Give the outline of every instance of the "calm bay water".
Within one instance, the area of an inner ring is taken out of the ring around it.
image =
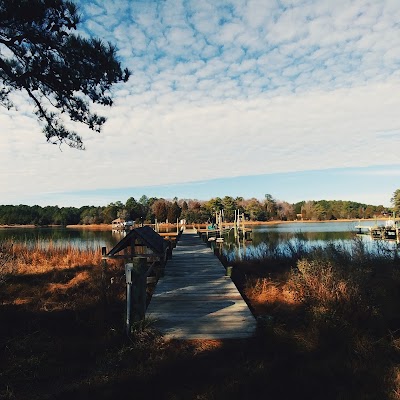
[[[233,231],[223,244],[225,253],[234,257],[242,257],[257,258],[264,251],[266,246],[275,247],[282,249],[288,246],[296,246],[300,242],[309,246],[331,243],[339,243],[350,246],[354,239],[355,225],[360,225],[359,221],[349,222],[334,222],[312,223],[300,222],[253,226],[252,239],[246,242],[234,240]],[[82,229],[57,228],[6,228],[0,229],[0,241],[9,240],[23,243],[29,246],[37,246],[46,247],[51,245],[58,247],[70,247],[85,249],[101,249],[104,245],[109,251],[123,236],[118,232]],[[377,242],[371,240],[368,235],[361,235],[360,237],[372,252],[376,248]],[[370,226],[383,221],[362,221],[361,225]],[[396,247],[394,242],[386,242],[382,244],[390,249]]]
[[[17,243],[23,243],[29,247],[39,246],[45,248],[49,246],[62,247],[70,247],[84,249],[100,249],[105,246],[110,249],[122,238],[121,234],[112,232],[111,230],[107,231],[80,229],[76,229],[53,227],[55,228],[6,228],[0,229],[0,242],[6,240],[10,240]]]
[[[239,240],[234,240],[232,233],[222,246],[223,251],[229,260],[246,258],[251,259],[259,258],[271,251],[277,250],[282,253],[287,254],[301,248],[323,247],[332,244],[339,245],[349,250],[353,247],[355,240],[360,240],[368,252],[392,252],[396,247],[396,243],[391,241],[380,241],[372,240],[369,235],[356,235],[355,230],[355,225],[372,226],[376,224],[380,225],[384,225],[384,221],[376,220],[378,221],[363,221],[323,222],[319,223],[299,222],[253,226],[251,240],[247,241]]]

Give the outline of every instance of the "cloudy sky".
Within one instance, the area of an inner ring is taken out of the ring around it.
[[[389,206],[391,195],[400,185],[400,4],[398,0],[159,0],[76,0],[82,19],[79,29],[82,35],[99,37],[116,44],[121,62],[133,72],[129,82],[114,88],[115,106],[100,111],[108,120],[100,135],[79,127],[87,150],[81,151],[47,144],[39,125],[31,113],[32,107],[20,94],[18,111],[0,109],[0,204],[29,204],[69,206],[100,205],[145,194],[151,196],[207,199],[225,195],[262,198],[266,192],[278,199],[294,202],[302,200],[337,199]]]

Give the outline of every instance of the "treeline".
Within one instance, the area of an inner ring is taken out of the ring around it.
[[[314,201],[304,201],[293,204],[275,199],[267,193],[263,200],[226,196],[222,198],[216,197],[206,201],[201,201],[193,199],[167,199],[143,196],[138,200],[131,197],[124,203],[119,201],[103,206],[85,206],[78,208],[73,207],[12,205],[0,205],[0,225],[11,225],[15,224],[30,225],[65,225],[88,224],[109,224],[117,218],[147,223],[161,222],[185,219],[189,223],[204,223],[213,220],[216,212],[223,210],[225,221],[229,222],[234,219],[235,210],[239,210],[250,221],[260,221],[279,220],[283,221],[298,220],[317,220],[356,219],[380,217],[387,214],[391,211],[382,206],[369,205],[350,201],[330,201],[326,200]]]

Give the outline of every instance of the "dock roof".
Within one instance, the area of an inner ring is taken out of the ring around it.
[[[164,239],[164,238],[154,231],[150,226],[144,226],[133,229],[111,249],[107,255],[112,256],[124,249],[131,246],[133,241],[138,238],[142,244],[147,247],[151,249],[154,253],[159,254],[163,254],[168,246],[168,243]]]

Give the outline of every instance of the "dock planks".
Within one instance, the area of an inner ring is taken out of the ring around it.
[[[194,230],[185,230],[177,246],[173,251],[173,257],[166,265],[164,277],[160,278],[145,315],[154,321],[155,327],[168,339],[216,339],[245,338],[253,336],[256,328],[256,322],[248,307],[230,278],[225,276],[225,269],[209,247],[203,243]]]

